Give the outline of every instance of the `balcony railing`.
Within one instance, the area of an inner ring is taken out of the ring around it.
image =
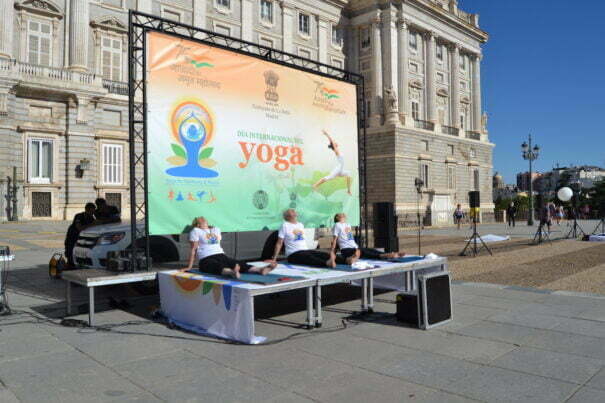
[[[103,88],[107,89],[109,93],[128,96],[128,83],[115,81],[106,79],[103,79],[102,83],[103,87]]]
[[[476,140],[480,140],[480,133],[472,131],[466,131],[466,138]]]
[[[459,129],[455,127],[443,125],[441,127],[442,134],[446,134],[454,136],[458,136],[459,134]]]
[[[71,71],[63,68],[44,66],[21,62],[14,59],[0,59],[0,72],[11,73],[23,79],[30,77],[37,77],[49,79],[53,81],[70,82],[78,84],[99,85],[100,77],[98,77],[94,74]]]
[[[414,127],[417,128],[432,131],[434,130],[434,124],[431,122],[423,120],[414,120]]]

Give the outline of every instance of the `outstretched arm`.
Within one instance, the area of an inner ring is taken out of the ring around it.
[[[331,144],[333,143],[333,140],[326,130],[322,130],[322,132],[328,139]]]

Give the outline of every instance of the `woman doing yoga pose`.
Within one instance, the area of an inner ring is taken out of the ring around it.
[[[388,253],[382,252],[378,250],[370,248],[359,248],[354,238],[351,228],[346,221],[346,215],[343,213],[337,213],[334,218],[335,225],[333,227],[333,239],[331,249],[332,253],[334,253],[337,244],[340,249],[340,257],[345,260],[346,264],[350,265],[356,262],[359,258],[370,259],[391,259],[401,257],[406,254],[396,252]]]
[[[265,266],[261,267],[252,266],[244,262],[233,259],[225,255],[220,243],[221,239],[221,232],[219,228],[209,226],[208,221],[203,217],[196,217],[192,224],[194,226],[189,235],[189,239],[191,246],[188,266],[180,271],[186,271],[191,270],[195,259],[199,260],[199,271],[216,275],[230,276],[235,278],[239,278],[241,273],[254,273],[264,275],[268,274],[277,265],[273,262],[269,263]]]
[[[321,131],[328,139],[330,143],[328,147],[333,150],[336,157],[337,162],[336,166],[329,175],[322,178],[312,186],[316,189],[322,184],[328,181],[338,177],[345,177],[347,185],[347,191],[350,196],[351,194],[351,184],[352,180],[349,172],[344,169],[344,159],[339,149],[339,145],[335,142],[325,130]]]

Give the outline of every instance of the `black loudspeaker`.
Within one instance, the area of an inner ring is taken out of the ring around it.
[[[394,204],[390,202],[380,202],[378,203],[374,203],[374,224],[373,228],[374,234],[374,245],[378,248],[384,248],[386,252],[395,252],[399,250],[399,244],[397,234],[397,219],[395,212]]]
[[[536,203],[535,205],[537,210],[541,212],[544,207],[544,199],[543,195],[539,193],[539,194],[536,195]]]
[[[479,208],[480,206],[480,192],[478,191],[471,191],[467,194],[469,195],[469,200],[470,208]]]
[[[429,329],[438,325],[446,323],[452,320],[452,306],[450,284],[450,276],[448,272],[438,272],[418,276],[417,292],[398,294],[396,300],[396,317],[399,321],[416,326],[422,329]]]
[[[599,206],[599,218],[605,218],[605,199],[602,199]]]

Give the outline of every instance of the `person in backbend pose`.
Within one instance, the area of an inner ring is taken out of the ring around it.
[[[181,271],[187,271],[192,269],[194,261],[197,257],[200,271],[206,273],[217,275],[230,276],[235,278],[239,278],[241,273],[254,273],[264,275],[268,274],[272,269],[276,267],[276,263],[267,263],[267,265],[262,267],[255,267],[248,264],[231,258],[225,255],[220,243],[221,239],[221,232],[219,228],[209,226],[208,221],[203,217],[196,217],[192,224],[194,226],[189,235],[189,239],[191,246],[189,262],[188,267],[181,269]]]
[[[341,153],[340,154],[339,146],[324,129],[322,132],[328,139],[330,143],[328,147],[333,150],[336,157],[337,162],[336,166],[329,175],[320,179],[318,182],[313,185],[313,189],[317,189],[320,185],[328,181],[338,177],[345,177],[347,185],[347,191],[350,196],[351,194],[351,185],[352,179],[350,173],[344,169],[344,159]]]
[[[338,256],[338,260],[339,264],[343,259],[347,265],[351,265],[356,262],[359,258],[379,260],[377,259],[391,259],[405,256],[405,253],[400,253],[396,252],[388,253],[382,252],[376,249],[368,248],[359,248],[356,242],[355,242],[351,228],[346,221],[346,215],[343,213],[339,213],[334,216],[333,239],[331,246],[331,252],[335,253],[336,244],[340,249],[340,256]]]

